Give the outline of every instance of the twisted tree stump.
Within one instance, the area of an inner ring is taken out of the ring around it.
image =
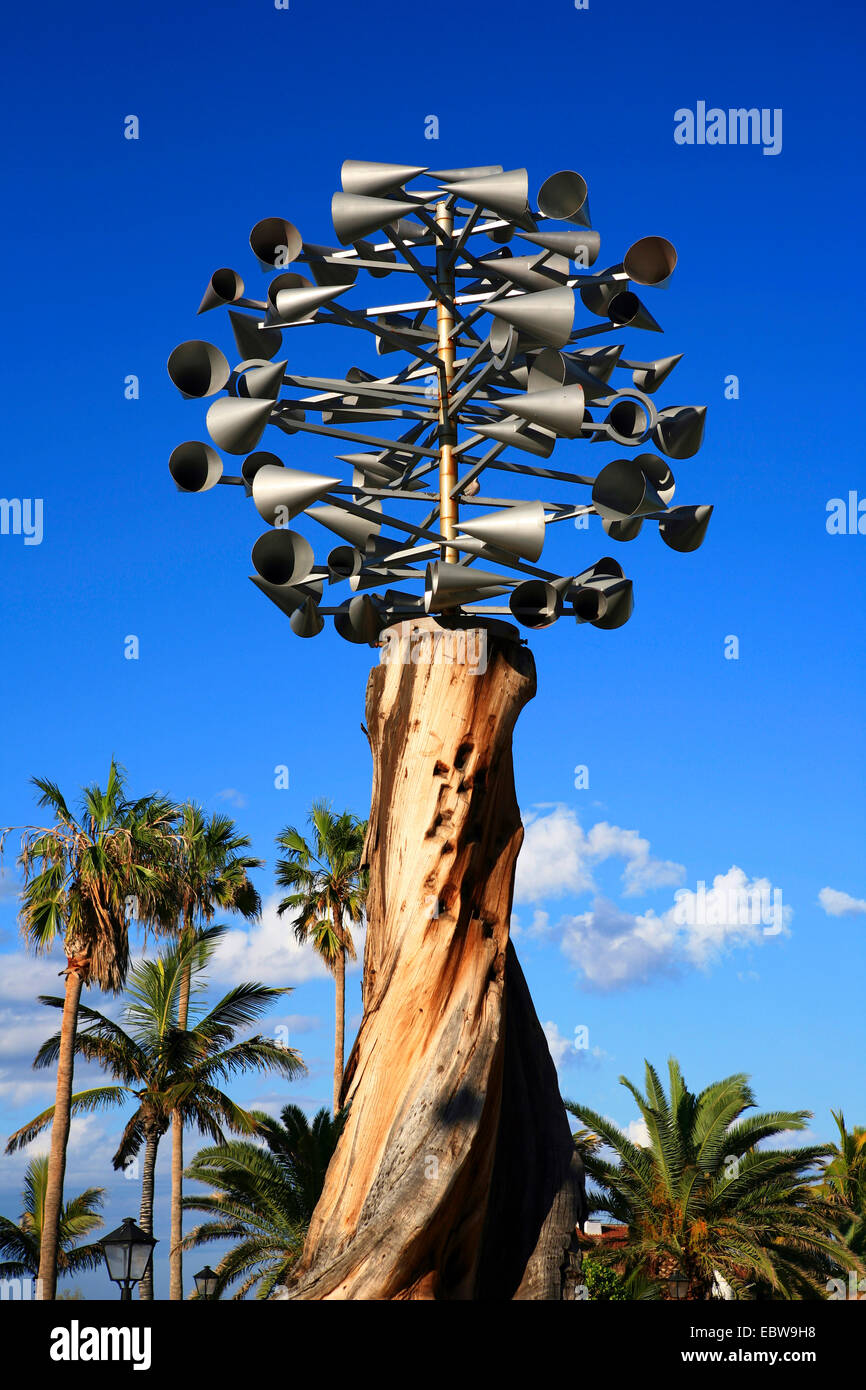
[[[574,1296],[576,1225],[584,1217],[583,1175],[558,1089],[556,1072],[508,934],[515,866],[523,834],[513,779],[512,734],[518,713],[536,691],[534,660],[512,627],[423,618],[389,628],[382,661],[370,674],[366,710],[374,767],[372,805],[365,854],[370,871],[362,1023],[344,1074],[343,1099],[350,1109],[289,1295],[296,1299],[557,1299]],[[486,668],[477,658],[486,644]]]

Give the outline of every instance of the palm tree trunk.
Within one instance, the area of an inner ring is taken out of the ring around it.
[[[170,1216],[171,1220],[169,1261],[170,1265],[169,1299],[173,1301],[183,1301],[182,1207],[183,1177],[183,1119],[176,1111],[172,1117],[171,1202]],[[185,1030],[187,1026],[191,976],[191,968],[189,964],[184,971],[180,986],[178,1005],[178,1027]]]
[[[142,1179],[142,1191],[139,1222],[141,1229],[151,1236],[153,1232],[153,1217],[155,1170],[159,1139],[158,1131],[148,1132],[145,1149],[145,1155]],[[139,1283],[139,1296],[142,1301],[153,1301],[154,1295],[152,1263],[149,1272]]]
[[[55,1300],[56,1294],[60,1218],[62,1210],[66,1155],[70,1123],[74,1059],[74,1048],[82,983],[81,962],[73,969],[70,956],[66,976],[56,1086],[55,1111],[52,1130],[42,1227],[36,1297],[41,1300]]]
[[[344,1067],[345,996],[346,948],[340,948],[335,966],[336,1004],[333,1108],[335,1116],[339,1111],[340,1107]]]

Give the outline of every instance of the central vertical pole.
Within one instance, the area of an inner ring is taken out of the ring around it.
[[[451,494],[457,481],[456,464],[453,451],[456,440],[456,431],[450,416],[449,393],[454,374],[455,348],[453,339],[454,321],[451,306],[455,291],[453,256],[453,213],[449,203],[444,201],[437,204],[435,222],[448,239],[437,239],[436,279],[437,283],[437,347],[441,368],[438,374],[439,396],[439,433],[440,531],[447,540],[454,539],[458,516],[457,501]],[[441,560],[453,563],[458,562],[458,550],[452,546],[441,547]]]

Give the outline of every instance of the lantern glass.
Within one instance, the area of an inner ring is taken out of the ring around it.
[[[109,1275],[112,1281],[125,1285],[140,1281],[148,1271],[156,1242],[154,1238],[139,1228],[131,1218],[126,1218],[120,1227],[106,1236],[101,1243]]]
[[[107,1266],[110,1279],[115,1282],[122,1283],[130,1279],[129,1271],[131,1248],[127,1241],[103,1241],[103,1251]]]

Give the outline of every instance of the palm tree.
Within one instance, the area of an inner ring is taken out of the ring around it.
[[[19,861],[25,880],[19,919],[26,941],[38,952],[47,952],[61,936],[66,957],[63,1017],[57,1059],[56,1100],[41,1233],[40,1259],[36,1295],[38,1299],[55,1299],[64,1179],[71,1110],[74,1047],[82,986],[91,984],[115,994],[123,988],[129,961],[128,927],[132,912],[143,926],[162,927],[165,918],[167,885],[165,865],[170,852],[174,806],[158,795],[130,801],[125,794],[125,773],[112,758],[105,790],[93,785],[83,788],[81,814],[76,819],[56,783],[40,778],[32,779],[40,794],[38,804],[53,811],[54,825],[25,828]]]
[[[182,1031],[177,1025],[178,1002],[184,973],[190,968],[194,980],[200,976],[224,927],[205,928],[191,944],[178,943],[155,960],[142,962],[130,972],[129,1003],[125,1012],[129,1031],[95,1010],[81,1008],[82,1025],[74,1042],[77,1054],[106,1068],[120,1084],[95,1088],[72,1097],[73,1113],[135,1101],[136,1105],[112,1161],[115,1169],[125,1168],[144,1147],[140,1226],[152,1235],[155,1170],[159,1144],[176,1111],[184,1122],[218,1143],[226,1142],[222,1125],[237,1133],[254,1133],[255,1121],[218,1086],[237,1073],[274,1070],[290,1078],[305,1069],[298,1053],[259,1035],[235,1042],[236,1030],[250,1026],[275,999],[290,991],[248,983],[235,986],[214,1007]],[[7,1146],[10,1151],[24,1146],[53,1121],[53,1106],[16,1132]],[[37,1055],[33,1066],[49,1066],[55,1059],[61,1042],[59,1033],[45,1042]],[[140,1282],[140,1298],[153,1299],[152,1273]],[[62,1000],[43,997],[42,1003],[62,1008]]]
[[[347,810],[338,816],[331,812],[329,802],[314,802],[308,819],[313,832],[311,845],[293,826],[286,827],[277,838],[277,846],[288,853],[276,862],[276,879],[278,886],[293,889],[278,905],[278,915],[293,912],[295,937],[301,944],[310,940],[335,978],[336,1000],[333,1111],[336,1116],[340,1108],[344,1053],[346,957],[355,960],[355,950],[349,924],[361,921],[367,889],[367,870],[360,865],[367,825]]]
[[[219,1262],[216,1298],[238,1279],[244,1280],[232,1297],[241,1299],[257,1284],[257,1298],[268,1298],[277,1286],[285,1282],[302,1249],[306,1231],[324,1183],[325,1174],[345,1120],[345,1111],[334,1118],[323,1108],[310,1124],[297,1105],[285,1106],[278,1121],[261,1112],[251,1112],[257,1123],[257,1133],[265,1140],[267,1148],[245,1139],[199,1150],[185,1175],[214,1189],[208,1195],[184,1197],[184,1208],[209,1214],[213,1219],[195,1228],[183,1242],[187,1249],[215,1242],[238,1241]]]
[[[191,941],[198,929],[212,922],[218,908],[238,912],[247,920],[255,920],[260,915],[261,900],[248,875],[248,871],[261,866],[262,861],[242,853],[250,847],[250,839],[238,833],[234,821],[226,815],[215,814],[208,818],[200,807],[189,801],[180,808],[177,830],[180,850],[175,883],[178,939]],[[183,1300],[182,1195],[183,1171],[183,1121],[179,1110],[172,1115],[170,1274],[169,1296],[171,1300]],[[177,1021],[178,1027],[185,1030],[187,1023],[191,976],[188,967],[181,980]]]
[[[746,1075],[737,1074],[715,1083],[696,1095],[687,1089],[676,1059],[669,1059],[670,1096],[652,1066],[646,1062],[646,1097],[625,1077],[619,1079],[635,1098],[649,1136],[648,1145],[637,1144],[608,1119],[583,1105],[566,1102],[567,1108],[614,1152],[617,1162],[608,1161],[591,1145],[583,1145],[584,1163],[599,1189],[590,1194],[590,1210],[609,1213],[628,1227],[628,1239],[613,1252],[593,1251],[593,1257],[615,1259],[627,1274],[637,1271],[655,1283],[660,1297],[668,1297],[668,1281],[675,1277],[688,1281],[688,1299],[709,1298],[718,1272],[740,1297],[757,1285],[784,1299],[819,1296],[831,1268],[850,1263],[832,1231],[832,1208],[808,1186],[816,1164],[829,1153],[826,1145],[767,1149],[758,1146],[789,1131],[804,1130],[810,1112],[778,1112],[742,1117],[755,1103]]]
[[[17,1223],[5,1217],[0,1217],[0,1254],[6,1257],[0,1264],[0,1278],[35,1278],[38,1272],[49,1168],[49,1156],[41,1156],[31,1160],[24,1176],[23,1211]],[[103,1224],[98,1208],[102,1206],[105,1188],[89,1188],[66,1202],[61,1213],[58,1246],[58,1275],[73,1274],[99,1267],[104,1261],[100,1242],[82,1245],[77,1243]]]
[[[847,1248],[860,1258],[866,1257],[866,1128],[855,1126],[852,1132],[847,1130],[844,1113],[831,1111],[839,1132],[839,1141],[830,1147],[830,1160],[823,1173],[818,1191],[831,1205],[836,1215],[839,1232]]]

